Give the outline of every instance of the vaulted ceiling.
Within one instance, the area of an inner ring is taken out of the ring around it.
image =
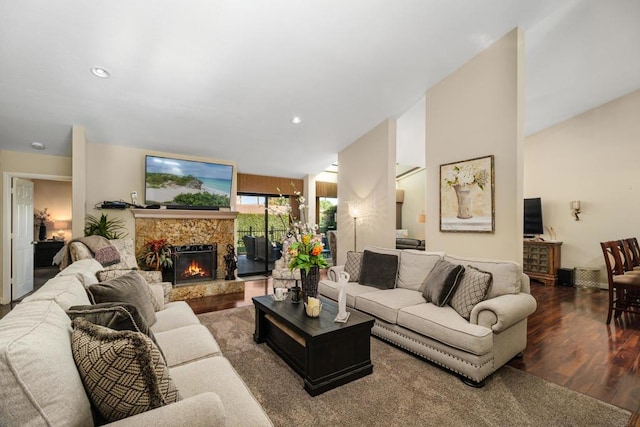
[[[387,117],[398,117],[424,95],[425,91],[517,25],[525,31],[526,61],[526,133],[532,133],[640,88],[640,0],[261,0],[133,0],[113,2],[78,0],[0,0],[0,148],[30,152],[32,141],[44,142],[48,154],[69,155],[71,125],[80,125],[86,128],[89,141],[237,161],[241,172],[268,175],[297,177],[320,171],[337,158],[335,154]],[[111,77],[99,79],[89,72],[92,67],[105,67]],[[290,123],[294,115],[301,117],[301,124]]]

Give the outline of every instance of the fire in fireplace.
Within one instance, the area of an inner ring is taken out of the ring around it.
[[[173,246],[174,277],[174,285],[178,285],[188,283],[213,280],[216,276],[217,245],[193,244],[194,245]]]

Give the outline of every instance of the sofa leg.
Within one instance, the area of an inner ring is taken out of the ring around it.
[[[468,385],[468,386],[476,388],[480,388],[484,387],[485,383],[485,380],[480,380],[482,381],[477,382],[471,379],[467,378],[463,376],[460,376],[460,378],[464,384]]]

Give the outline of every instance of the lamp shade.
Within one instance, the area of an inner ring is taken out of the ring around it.
[[[349,214],[352,218],[356,218],[360,216],[361,214],[360,210],[357,204],[352,202],[350,204],[349,202],[348,212]]]
[[[425,223],[426,221],[426,214],[423,212],[417,216],[417,222],[420,223]]]
[[[54,223],[54,229],[59,230],[66,230],[70,228],[70,222],[65,220],[56,220]]]

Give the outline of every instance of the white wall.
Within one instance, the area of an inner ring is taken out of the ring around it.
[[[627,95],[526,138],[525,146],[524,197],[542,197],[544,226],[555,228],[558,240],[562,241],[562,267],[571,268],[579,266],[601,267],[601,286],[606,287],[606,274],[600,242],[630,237],[640,237],[640,170],[638,166],[640,155],[640,89]],[[575,221],[569,210],[569,203],[573,200],[580,200],[582,205],[581,221]]]
[[[425,165],[425,128],[426,98],[423,96],[419,101],[397,119],[397,133],[396,162],[403,165],[411,166],[415,166],[423,168]]]
[[[353,250],[354,224],[348,213],[348,202],[355,202],[360,205],[363,216],[357,220],[357,250],[361,251],[364,246],[371,245],[386,247],[395,247],[395,170],[396,148],[396,128],[394,120],[385,120],[339,153],[338,158],[339,169],[338,178],[338,222],[337,259],[338,265],[344,264],[347,251]]]
[[[522,156],[523,138],[522,134],[523,122],[523,37],[520,29],[515,29],[440,82],[428,90],[426,97],[426,117],[427,225],[428,247],[433,250],[478,257],[522,261],[522,185],[523,163]],[[495,233],[471,233],[439,232],[440,165],[488,155],[495,155]]]

